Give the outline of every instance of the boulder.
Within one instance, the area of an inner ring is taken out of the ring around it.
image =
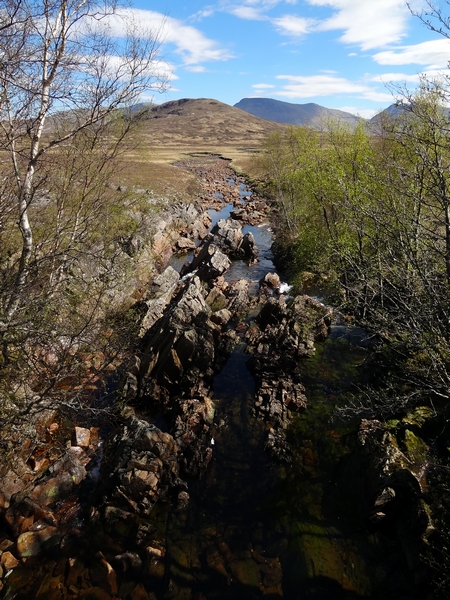
[[[48,526],[36,531],[29,531],[21,534],[17,540],[17,552],[20,557],[25,558],[39,555],[44,550],[58,544],[61,540],[61,534],[57,527]]]
[[[217,278],[221,275],[230,267],[231,263],[230,259],[225,255],[217,245],[210,241],[202,245],[195,254],[191,263],[182,269],[182,275],[195,271],[197,275],[201,280],[206,281]]]

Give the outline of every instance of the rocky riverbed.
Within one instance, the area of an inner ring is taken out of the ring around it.
[[[429,574],[419,555],[433,527],[422,495],[426,487],[427,448],[416,425],[431,416],[424,411],[396,424],[365,421],[351,429],[330,424],[337,398],[357,380],[370,349],[333,334],[334,311],[306,294],[291,296],[270,264],[269,247],[258,247],[258,229],[268,217],[268,207],[230,168],[228,162],[213,156],[179,163],[199,176],[203,190],[198,205],[184,207],[176,235],[170,234],[172,252],[182,253],[184,265],[179,271],[166,265],[132,308],[139,322],[140,349],[133,368],[124,374],[115,402],[116,418],[106,438],[101,428],[62,423],[52,410],[40,416],[35,440],[30,440],[14,464],[4,468],[0,502],[3,532],[0,538],[1,592],[2,598],[82,599],[244,599],[263,598],[318,599],[395,598],[409,600],[426,597]],[[211,220],[211,210],[225,207],[230,218]],[[255,270],[260,275],[256,293],[250,284]],[[265,255],[264,272],[257,271]]]

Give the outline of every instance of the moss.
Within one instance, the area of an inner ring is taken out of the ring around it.
[[[408,457],[411,461],[416,467],[421,467],[427,461],[429,448],[425,442],[419,437],[414,434],[411,430],[407,429],[405,432],[405,443],[407,451]]]
[[[415,425],[421,428],[427,420],[435,416],[435,412],[429,407],[425,406],[420,406],[410,413],[404,418],[402,420],[403,423],[410,425]]]

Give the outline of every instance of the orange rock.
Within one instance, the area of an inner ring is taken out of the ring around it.
[[[11,552],[7,551],[2,554],[1,559],[1,563],[5,570],[13,569],[19,565],[20,563],[18,559],[11,553]]]
[[[89,429],[84,428],[80,427],[75,427],[75,443],[74,445],[82,447],[89,447],[90,443],[90,438],[91,434]]]

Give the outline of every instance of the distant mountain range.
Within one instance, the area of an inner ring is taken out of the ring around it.
[[[293,125],[297,125],[309,126],[317,128],[327,120],[331,119],[341,121],[354,126],[360,122],[360,117],[344,111],[326,108],[315,103],[299,104],[290,103],[268,98],[244,98],[233,106],[257,117],[275,122]]]

